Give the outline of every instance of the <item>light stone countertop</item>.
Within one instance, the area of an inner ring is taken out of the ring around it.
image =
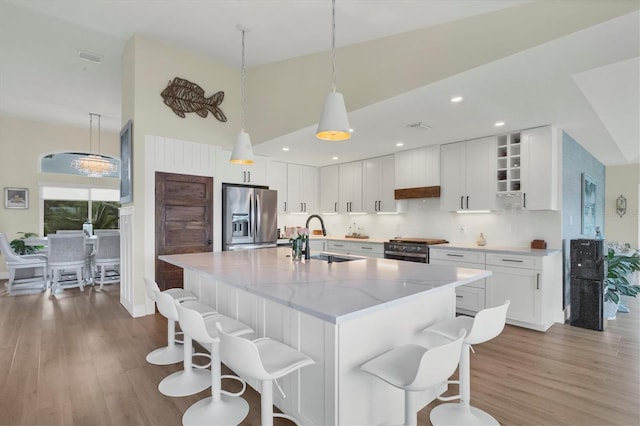
[[[160,259],[184,269],[207,274],[216,280],[335,324],[354,319],[418,297],[428,297],[430,293],[465,284],[490,276],[491,271],[372,258],[331,264],[318,260],[293,261],[290,257],[291,249],[286,247],[264,249],[169,255],[162,255]]]
[[[469,244],[470,245],[449,243],[447,244],[442,244],[430,246],[430,250],[445,249],[476,251],[481,251],[506,254],[538,256],[547,256],[561,251],[557,249],[534,249],[526,247],[511,247],[493,246],[489,245],[485,246],[481,246]]]
[[[348,238],[344,236],[331,235],[323,236],[311,235],[310,238],[313,239],[327,240],[342,241],[349,241],[363,243],[371,243],[382,244],[389,241],[389,239],[384,239],[368,238],[364,239],[356,238]]]

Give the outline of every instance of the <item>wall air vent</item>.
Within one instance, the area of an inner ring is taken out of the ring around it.
[[[433,129],[432,128],[432,126],[426,124],[420,121],[418,122],[412,123],[407,125],[406,127],[422,129],[429,130]]]
[[[79,59],[80,58],[87,61],[97,63],[102,63],[103,59],[103,56],[101,55],[86,51],[80,50],[78,52]]]

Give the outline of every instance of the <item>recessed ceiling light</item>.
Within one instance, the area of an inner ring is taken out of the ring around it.
[[[462,96],[455,96],[451,98],[451,102],[456,103],[460,102],[464,99],[463,98]]]
[[[505,122],[503,121],[499,121],[495,122],[494,126],[497,127],[501,127],[505,125]]]
[[[340,158],[336,156],[334,156],[333,155],[332,160],[337,160]]]
[[[354,129],[352,128],[350,128],[349,131],[350,133],[354,133]]]
[[[394,145],[396,145],[396,147],[400,147],[404,146],[404,143],[402,142],[398,142]]]
[[[286,152],[290,150],[289,147],[284,147],[283,146],[282,151],[284,151]]]

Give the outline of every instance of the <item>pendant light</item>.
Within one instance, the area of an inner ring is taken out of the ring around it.
[[[254,157],[249,134],[245,132],[245,104],[246,100],[245,91],[245,79],[246,75],[245,70],[245,34],[246,30],[238,24],[237,28],[242,31],[242,51],[241,74],[241,128],[237,136],[230,160],[231,163],[243,165],[250,165],[254,163]]]
[[[90,113],[90,144],[89,155],[76,159],[72,161],[72,167],[83,173],[89,177],[95,177],[99,178],[117,172],[117,166],[101,155],[100,154],[101,147],[100,144],[100,123],[101,115],[93,113]],[[98,135],[98,155],[92,153],[92,144],[93,122],[94,115],[97,117]]]
[[[332,80],[332,91],[326,96],[323,111],[317,129],[316,136],[318,139],[330,141],[341,141],[351,139],[350,129],[343,95],[336,91],[336,57],[335,34],[335,0],[332,0],[332,65],[333,69]]]

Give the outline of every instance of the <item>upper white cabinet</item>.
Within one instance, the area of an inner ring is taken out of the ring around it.
[[[339,212],[339,196],[340,186],[339,175],[339,165],[334,165],[319,168],[320,184],[320,211],[323,213],[335,213]]]
[[[557,210],[559,206],[559,191],[558,186],[559,164],[558,143],[557,132],[550,126],[521,131],[522,155],[521,188],[523,200],[523,208],[530,210]]]
[[[392,212],[396,211],[396,203],[394,197],[395,163],[395,159],[393,155],[364,160],[362,163],[363,175],[363,207],[365,212]]]
[[[272,161],[270,165],[268,174],[269,176],[269,188],[277,191],[278,205],[278,213],[288,213],[288,194],[287,189],[288,184],[287,173],[287,163],[275,161]]]
[[[318,169],[314,167],[295,164],[287,164],[287,193],[288,199],[287,212],[291,213],[296,212],[304,212],[311,213],[318,212],[318,200],[319,188]]]
[[[395,189],[401,189],[431,186],[440,186],[440,145],[434,145],[417,149],[399,152],[395,154]]]
[[[472,210],[491,210],[495,209],[496,192],[495,187],[495,163],[496,137],[488,137],[479,139],[443,145],[440,150],[441,156],[441,210],[449,211]]]
[[[362,195],[363,183],[363,161],[356,161],[354,162],[344,163],[339,165],[339,179],[340,183],[339,198],[339,211],[348,213],[351,212],[363,212],[363,199]]]
[[[221,179],[223,183],[234,183],[252,185],[269,185],[269,180],[267,176],[267,171],[270,160],[268,157],[254,155],[254,165],[238,165],[229,162],[232,151],[227,149],[220,149],[216,156],[216,178]]]
[[[520,195],[522,208],[529,210],[557,210],[559,205],[558,177],[559,173],[559,160],[557,131],[551,125],[498,136],[497,149],[497,186],[498,194],[503,196]]]

